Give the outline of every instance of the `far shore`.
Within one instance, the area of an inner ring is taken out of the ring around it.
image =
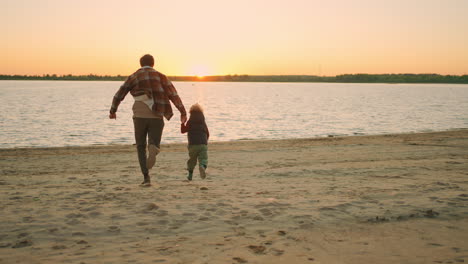
[[[412,84],[468,84],[468,75],[451,75],[429,74],[344,74],[333,76],[301,75],[259,75],[235,74],[233,75],[190,76],[168,76],[173,81],[200,82],[289,82],[322,83],[370,83],[393,84],[403,83]],[[54,74],[36,75],[4,75],[0,74],[0,80],[50,80],[79,81],[123,81],[128,77],[119,75],[115,76],[90,74],[86,75],[58,75]]]
[[[192,182],[186,180],[187,147],[185,143],[163,145],[155,167],[150,171],[154,185],[143,188],[134,145],[119,145],[75,147],[0,149],[0,263],[279,263],[340,263],[350,264],[373,263],[468,263],[468,129],[439,132],[275,140],[248,140],[209,143],[208,179],[201,180],[196,172]]]

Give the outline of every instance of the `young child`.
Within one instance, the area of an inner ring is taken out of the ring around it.
[[[206,175],[205,171],[207,167],[208,163],[208,158],[207,147],[209,135],[209,131],[207,125],[206,125],[202,107],[198,103],[191,106],[190,111],[190,117],[186,124],[182,123],[181,126],[181,133],[184,133],[188,132],[188,141],[189,159],[187,162],[187,168],[189,173],[187,178],[190,182],[192,179],[193,171],[197,163],[198,158],[200,177],[205,180]]]

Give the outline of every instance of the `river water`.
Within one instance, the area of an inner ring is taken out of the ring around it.
[[[210,140],[215,141],[325,137],[331,135],[366,135],[413,132],[441,131],[460,128],[468,128],[468,85],[440,84],[354,84],[332,83],[259,83],[237,82],[173,82],[187,109],[193,104],[199,102],[204,106],[206,119],[211,135]],[[0,81],[0,148],[77,146],[117,144],[134,144],[132,114],[133,99],[130,94],[120,105],[117,121],[108,119],[108,113],[113,95],[123,82],[91,81]],[[165,126],[162,143],[186,142],[186,136],[180,133],[180,124],[178,112],[174,106],[175,116]]]

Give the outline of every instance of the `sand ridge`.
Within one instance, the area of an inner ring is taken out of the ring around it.
[[[155,167],[151,172],[154,185],[147,188],[137,186],[141,179],[134,146],[105,146],[29,149],[0,149],[0,194],[2,199],[0,222],[0,263],[456,263],[468,261],[468,129],[442,132],[389,135],[256,141],[210,142],[208,179],[201,181],[196,173],[193,182],[186,181],[185,163],[188,155],[185,143],[163,145]]]

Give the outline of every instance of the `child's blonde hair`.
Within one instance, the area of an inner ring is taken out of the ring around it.
[[[195,112],[203,112],[203,109],[201,105],[197,103],[195,104],[190,107],[190,111],[189,111],[190,113]]]

